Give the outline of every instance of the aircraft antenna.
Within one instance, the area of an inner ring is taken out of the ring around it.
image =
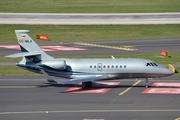
[[[110,57],[113,59],[115,59],[115,57],[113,56]]]

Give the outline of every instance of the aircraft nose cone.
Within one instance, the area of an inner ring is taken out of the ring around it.
[[[164,74],[169,75],[173,75],[174,73],[174,72],[166,68],[163,70],[163,72]]]

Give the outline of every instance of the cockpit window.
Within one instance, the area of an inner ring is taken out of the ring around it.
[[[147,63],[146,66],[159,66],[154,62],[152,63]]]
[[[150,62],[149,64],[148,62],[146,66],[151,66]]]
[[[153,66],[155,65],[153,63],[149,63]]]
[[[154,62],[152,63],[156,66],[159,66]]]

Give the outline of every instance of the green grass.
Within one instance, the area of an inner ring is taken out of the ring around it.
[[[0,25],[1,29],[0,30],[0,43],[12,43],[17,44],[17,41],[14,32],[15,29],[27,29],[31,30],[30,35],[34,40],[37,34],[45,34],[49,36],[50,42],[56,41],[57,42],[73,42],[78,41],[99,40],[124,40],[133,39],[166,38],[179,38],[180,36],[180,25],[176,24],[178,25],[90,25],[92,26],[84,25],[75,26],[63,25]],[[180,53],[171,53],[169,54],[173,57],[171,58],[163,58],[159,57],[159,54],[138,54],[114,55],[114,57],[118,58],[123,57],[140,58],[144,58],[153,60],[160,64],[180,64]],[[23,75],[39,75],[34,73],[26,71],[15,66],[1,66],[0,69],[0,76],[4,76]],[[100,58],[105,57],[103,58],[108,58],[112,55],[99,55],[97,56],[61,56],[59,57],[70,58]],[[1,57],[0,62],[17,62],[21,60],[21,58],[12,59],[8,58]],[[38,40],[36,40],[36,42],[41,42]]]
[[[39,74],[25,70],[19,67],[15,66],[0,66],[0,76],[41,76],[41,74]]]
[[[146,12],[176,12],[180,11],[180,4],[179,0],[110,0],[112,1],[106,0],[14,0],[1,0],[0,4],[1,12],[10,12],[37,13],[87,13],[132,13],[141,12],[139,13]]]
[[[2,25],[1,23],[0,28],[0,43],[13,43],[17,44],[17,40],[15,35],[14,30],[21,29],[29,29],[30,31],[30,35],[35,41],[37,33],[38,34],[44,34],[49,36],[49,42],[69,42],[82,41],[103,40],[118,40],[139,39],[144,39],[165,38],[180,38],[180,24],[170,25]],[[38,40],[36,40],[36,42],[41,42]]]
[[[0,62],[18,62],[22,60],[22,58],[10,58],[4,57],[0,57]],[[14,52],[17,53],[17,51]]]

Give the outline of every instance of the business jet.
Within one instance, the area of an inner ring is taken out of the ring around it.
[[[159,65],[155,62],[151,60],[138,58],[116,58],[112,57],[112,58],[80,59],[82,58],[77,59],[59,58],[54,58],[43,51],[34,41],[28,34],[30,30],[15,30],[15,32],[21,51],[22,52],[11,55],[5,57],[9,57],[14,58],[19,57],[23,57],[21,61],[16,63],[16,65],[24,69],[34,72],[42,74],[47,78],[47,81],[56,84],[75,84],[82,83],[82,89],[86,89],[92,87],[92,81],[109,80],[119,79],[132,78],[145,78],[146,80],[146,85],[144,86],[148,87],[148,82],[149,78],[157,78],[164,77],[172,75],[177,72],[173,66],[170,66],[171,70],[166,68]],[[61,82],[56,81],[50,77],[53,76],[65,78],[68,78],[68,80]]]

